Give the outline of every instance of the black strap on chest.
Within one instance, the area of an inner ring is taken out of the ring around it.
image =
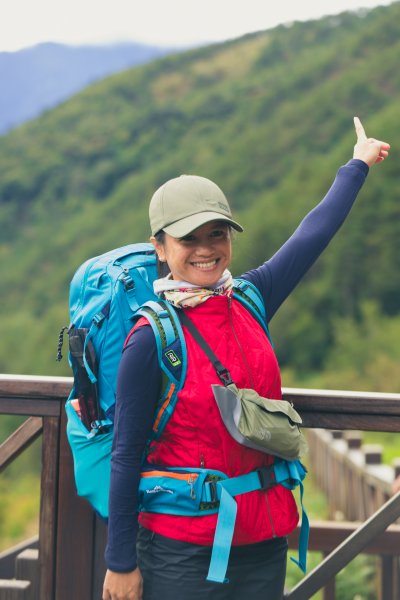
[[[222,364],[214,352],[189,317],[185,314],[183,310],[178,310],[178,315],[181,322],[187,329],[204,352],[211,362],[220,380],[225,387],[233,383],[229,370]]]

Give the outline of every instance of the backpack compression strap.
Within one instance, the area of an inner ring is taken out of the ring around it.
[[[187,356],[186,345],[181,325],[176,313],[172,306],[163,301],[148,301],[136,312],[134,316],[142,316],[146,318],[152,328],[155,337],[159,364],[167,380],[167,384],[160,400],[153,426],[153,431],[149,442],[160,437],[166,425],[174,410],[177,400],[177,395],[184,385],[187,367]]]

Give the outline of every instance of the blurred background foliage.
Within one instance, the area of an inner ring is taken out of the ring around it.
[[[233,271],[237,274],[261,263],[278,249],[304,216],[327,192],[338,168],[351,157],[354,140],[352,118],[355,113],[362,118],[368,134],[393,142],[392,157],[371,173],[347,221],[331,245],[271,323],[280,364],[302,382],[337,371],[339,346],[343,365],[349,365],[346,355],[354,357],[353,337],[342,340],[341,330],[349,327],[362,338],[368,320],[379,321],[370,350],[360,341],[352,368],[354,376],[347,374],[342,384],[392,390],[395,379],[376,375],[369,385],[365,370],[376,371],[372,365],[359,366],[363,362],[383,363],[386,373],[399,357],[399,349],[386,347],[385,334],[398,319],[400,280],[398,173],[395,132],[399,117],[400,72],[397,65],[400,48],[400,3],[366,12],[350,13],[249,35],[239,39],[167,57],[103,80],[41,117],[0,138],[0,291],[2,299],[0,353],[0,368],[2,372],[36,374],[69,374],[68,365],[58,366],[53,357],[58,328],[68,323],[68,284],[77,266],[89,257],[125,243],[148,239],[147,205],[154,189],[167,179],[182,173],[197,173],[218,181],[230,199],[237,217],[245,225],[246,234],[236,237]],[[366,302],[375,309],[363,309]]]
[[[369,135],[392,142],[391,158],[372,170],[347,221],[330,246],[270,324],[285,386],[400,392],[400,322],[400,215],[397,137],[400,118],[400,4],[285,26],[163,58],[98,82],[56,108],[0,138],[0,289],[2,309],[0,316],[0,371],[7,373],[70,375],[66,361],[60,366],[55,360],[58,330],[68,323],[68,284],[75,270],[87,258],[124,244],[149,238],[147,207],[153,191],[167,179],[185,172],[213,178],[226,192],[238,220],[245,225],[246,233],[235,238],[233,273],[238,274],[263,262],[289,237],[303,217],[327,192],[339,167],[350,159],[355,141],[352,118],[359,115]],[[0,434],[5,437],[10,422],[1,417]]]

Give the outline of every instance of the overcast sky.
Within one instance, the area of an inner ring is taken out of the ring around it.
[[[271,28],[280,23],[317,18],[329,14],[336,14],[344,10],[352,10],[362,7],[371,7],[390,4],[390,0],[160,0],[3,0],[0,12],[0,51],[12,51],[46,41],[52,41],[74,44],[106,43],[118,41],[135,41],[164,46],[182,46],[204,42],[220,41],[254,31]]]

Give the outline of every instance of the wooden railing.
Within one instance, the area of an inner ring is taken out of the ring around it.
[[[99,600],[105,568],[103,557],[106,532],[105,524],[94,516],[89,506],[75,494],[72,460],[65,434],[65,417],[63,406],[71,387],[72,379],[66,378],[10,376],[0,376],[0,414],[24,415],[28,417],[24,424],[0,446],[0,472],[41,434],[42,440],[41,492],[38,547],[37,583],[27,580],[10,580],[15,574],[8,571],[17,553],[14,549],[0,555],[0,577],[7,580],[0,584],[0,600]],[[285,596],[289,600],[307,600],[318,590],[328,585],[337,573],[360,552],[374,552],[392,557],[400,553],[400,531],[397,525],[388,526],[400,517],[400,493],[393,497],[372,517],[357,530],[354,524],[343,525],[313,524],[310,539],[310,548],[332,553]],[[293,403],[302,416],[305,427],[400,432],[400,394],[375,394],[318,390],[284,389],[284,397]],[[381,587],[380,600],[392,600],[400,598],[398,583],[392,581]],[[295,544],[296,532],[289,542]],[[326,595],[325,600],[335,597]],[[332,549],[339,542],[339,548]]]
[[[359,521],[364,521],[390,499],[400,482],[399,475],[399,458],[393,459],[391,465],[382,463],[384,448],[377,444],[363,443],[363,433],[358,431],[350,431],[346,432],[315,429],[308,431],[307,439],[309,448],[308,460],[312,467],[313,477],[318,487],[324,494],[328,500],[328,518],[336,520]]]
[[[0,471],[8,464],[41,433],[42,437],[42,456],[39,531],[39,600],[88,600],[101,598],[102,579],[105,572],[103,553],[106,531],[105,525],[93,513],[88,504],[76,496],[73,474],[73,466],[65,431],[66,423],[63,406],[71,388],[72,379],[68,378],[0,376],[0,413],[29,416],[24,424],[2,444],[0,455]],[[0,587],[0,600],[36,600],[28,586],[3,583],[4,596]]]

